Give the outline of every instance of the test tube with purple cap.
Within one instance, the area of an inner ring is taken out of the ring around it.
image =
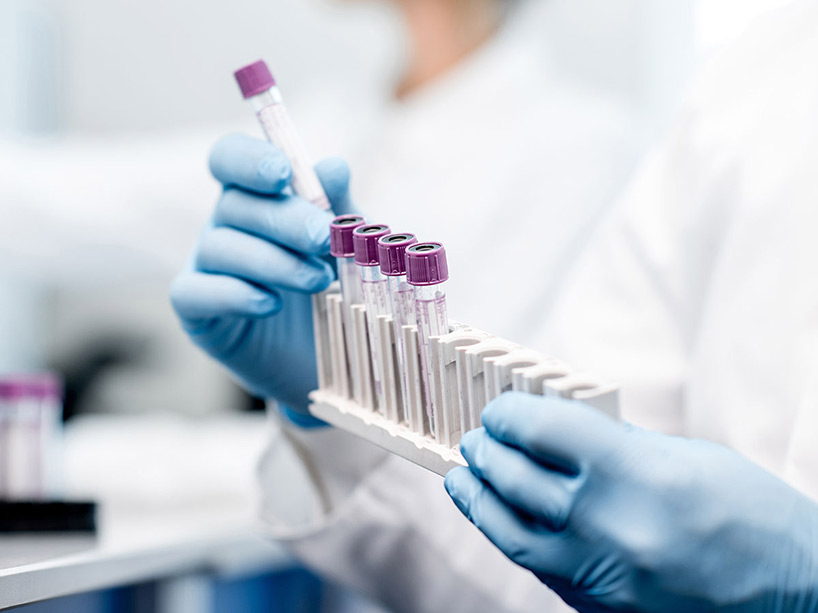
[[[331,206],[313,166],[311,159],[286,109],[279,89],[269,69],[263,60],[259,60],[236,71],[234,75],[245,99],[249,100],[268,139],[288,156],[292,166],[292,188],[296,194],[310,201],[321,209],[329,210]]]
[[[353,232],[357,228],[365,225],[366,221],[361,215],[349,215],[337,216],[330,224],[330,252],[337,260],[338,277],[340,282],[343,301],[343,318],[345,342],[353,386],[353,398],[360,404],[363,400],[363,392],[357,367],[358,363],[355,339],[352,332],[352,306],[363,303],[361,288],[361,274],[354,259],[355,253],[353,238]]]
[[[62,383],[55,377],[47,373],[42,374],[14,375],[0,378],[0,498],[35,500],[55,495],[60,487],[60,464],[57,457],[62,413]]]
[[[407,282],[414,287],[414,295],[416,318],[416,324],[418,328],[420,359],[429,432],[434,432],[437,410],[434,391],[431,387],[433,379],[430,375],[430,339],[435,336],[446,335],[449,331],[445,284],[449,277],[446,253],[442,244],[434,242],[425,242],[412,245],[406,248]]]
[[[384,408],[384,392],[383,383],[384,377],[382,356],[380,354],[380,336],[376,317],[390,313],[387,278],[381,272],[378,246],[380,239],[390,234],[392,230],[386,225],[371,224],[357,227],[353,233],[355,261],[360,270],[362,294],[367,314],[367,327],[377,407]]]
[[[414,297],[414,288],[407,282],[406,249],[410,246],[418,242],[414,234],[408,233],[391,234],[381,238],[378,244],[380,265],[381,272],[387,279],[390,306],[393,323],[403,406],[407,406],[408,390],[407,371],[406,366],[407,360],[403,332],[404,326],[415,324],[416,320]]]

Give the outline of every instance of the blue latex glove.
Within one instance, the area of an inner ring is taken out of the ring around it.
[[[329,225],[334,215],[351,209],[348,192],[349,173],[345,164],[338,159],[325,160],[315,168],[336,213],[324,211],[290,192],[291,167],[285,155],[270,143],[236,133],[219,140],[210,156],[211,173],[225,186],[210,224],[203,230],[189,268],[176,277],[171,288],[171,300],[186,332],[197,345],[226,366],[252,394],[276,399],[295,410],[306,414],[308,392],[317,387],[310,295],[326,288],[336,275],[329,261]]]
[[[818,505],[733,451],[705,441],[676,438],[622,425],[581,403],[510,392],[487,406],[482,417],[484,427],[464,436],[460,446],[470,468],[458,468],[448,473],[445,486],[462,512],[513,561],[533,571],[535,575],[579,611],[636,611],[665,613],[710,611],[795,612],[818,611]]]

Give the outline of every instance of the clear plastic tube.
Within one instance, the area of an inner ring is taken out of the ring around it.
[[[358,357],[356,341],[352,333],[352,306],[363,303],[361,288],[361,274],[358,266],[355,262],[353,257],[337,257],[338,272],[343,300],[343,317],[344,331],[352,385],[353,398],[360,406],[364,402],[360,376],[358,376]]]
[[[406,366],[407,361],[406,350],[403,334],[403,327],[407,325],[414,325],[416,321],[414,298],[414,288],[408,284],[406,275],[388,276],[388,282],[390,305],[395,335],[397,356],[403,406],[407,407],[408,391],[408,374]]]
[[[387,278],[382,274],[378,266],[359,266],[361,273],[361,283],[363,299],[367,312],[367,324],[372,365],[375,391],[379,407],[383,408],[383,382],[384,378],[383,363],[380,353],[380,335],[377,323],[377,317],[381,315],[388,315],[390,310],[389,306]]]
[[[330,210],[330,203],[314,170],[312,162],[283,102],[281,94],[269,69],[264,61],[260,60],[236,70],[234,75],[245,99],[249,100],[268,139],[286,154],[292,164],[292,188],[296,194],[312,202],[321,209]]]
[[[278,88],[274,86],[267,91],[249,99],[267,138],[287,155],[292,165],[292,187],[296,194],[310,201],[321,209],[328,210],[332,207],[314,170],[312,161],[287,111]]]
[[[374,409],[386,411],[383,385],[384,373],[380,348],[380,336],[377,316],[388,314],[388,290],[385,277],[380,270],[378,245],[380,239],[390,233],[389,227],[382,224],[368,224],[356,228],[352,234],[355,261],[359,268],[359,281],[365,306],[371,370],[375,395]]]
[[[398,419],[408,418],[410,410],[410,384],[415,385],[420,381],[408,381],[408,359],[404,335],[404,326],[415,325],[414,289],[408,282],[406,255],[406,249],[417,243],[416,235],[409,233],[397,233],[382,237],[378,244],[379,265],[382,273],[388,277],[390,309],[393,321],[401,402],[400,401]]]
[[[436,416],[439,412],[435,400],[435,390],[431,389],[432,378],[430,376],[430,338],[448,333],[449,329],[446,301],[445,282],[433,285],[414,286],[414,298],[417,324],[419,335],[420,358],[427,418],[430,432],[434,433]]]

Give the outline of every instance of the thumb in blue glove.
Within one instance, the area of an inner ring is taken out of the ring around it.
[[[464,435],[460,446],[470,468],[455,469],[447,475],[445,486],[461,511],[513,561],[529,569],[573,607],[584,612],[636,611],[669,613],[702,611],[779,612],[818,612],[818,505],[733,451],[705,441],[676,438],[623,425],[580,403],[511,392],[492,402],[483,412],[484,427]]]
[[[334,278],[334,271],[328,260],[331,214],[290,192],[291,167],[285,155],[268,142],[234,133],[218,141],[210,157],[211,172],[224,188],[210,223],[203,231],[188,268],[178,275],[171,286],[171,300],[186,332],[197,345],[224,365],[254,395],[273,398],[298,411],[306,412],[308,392],[317,387],[310,295],[326,288]],[[339,159],[328,159],[315,168],[336,214],[350,211],[348,167]]]

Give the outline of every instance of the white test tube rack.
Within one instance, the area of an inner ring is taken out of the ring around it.
[[[467,465],[457,448],[462,434],[480,426],[480,413],[487,403],[501,394],[511,390],[580,400],[616,418],[619,414],[618,386],[572,370],[562,362],[473,328],[452,322],[449,334],[431,338],[430,387],[440,409],[432,432],[425,414],[424,391],[421,381],[417,327],[408,325],[403,328],[407,357],[407,399],[402,396],[393,322],[390,315],[377,316],[380,335],[380,355],[383,362],[384,382],[383,406],[375,408],[366,315],[363,305],[353,306],[352,335],[357,348],[359,384],[370,393],[364,395],[366,407],[356,403],[351,394],[353,387],[343,327],[343,300],[338,283],[313,298],[313,318],[320,388],[310,393],[310,412],[319,419],[358,436],[443,476],[453,467]]]

